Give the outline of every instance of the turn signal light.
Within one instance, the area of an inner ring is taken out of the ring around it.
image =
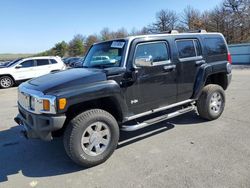
[[[44,101],[43,99],[43,110],[46,111],[50,111],[50,101],[45,99]]]
[[[61,110],[65,109],[67,102],[66,98],[61,98],[60,100],[59,98],[59,102],[58,106],[59,110]]]

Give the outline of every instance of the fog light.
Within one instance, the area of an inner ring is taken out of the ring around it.
[[[45,99],[43,101],[43,110],[46,111],[50,111],[50,101]]]

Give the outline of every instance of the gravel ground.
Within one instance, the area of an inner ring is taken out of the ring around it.
[[[122,133],[118,149],[106,163],[89,169],[83,169],[75,165],[66,155],[63,148],[61,139],[57,139],[52,142],[44,142],[37,140],[27,140],[19,134],[20,128],[14,123],[13,118],[17,114],[16,97],[16,88],[5,90],[0,90],[0,182],[0,188],[9,187],[17,188],[37,187],[41,188],[48,187],[58,187],[62,188],[67,187],[147,187],[212,187],[241,188],[239,187],[250,188],[250,182],[250,80],[250,69],[245,69],[241,70],[235,69],[233,73],[233,78],[232,83],[226,93],[227,97],[226,108],[221,118],[215,121],[207,122],[201,119],[193,112],[171,120],[131,133]]]

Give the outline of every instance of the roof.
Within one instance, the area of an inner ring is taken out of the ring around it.
[[[59,56],[40,56],[36,57],[32,57],[22,58],[23,60],[34,59],[52,59],[59,58]]]
[[[198,32],[191,32],[179,33],[179,32],[174,30],[174,31],[169,32],[165,33],[153,34],[140,35],[130,36],[124,38],[120,38],[104,41],[96,43],[95,44],[117,40],[126,40],[131,41],[135,39],[142,38],[149,38],[158,37],[175,36],[179,36],[186,35],[184,36],[191,35],[189,36],[200,35],[217,35],[215,34],[223,36],[221,33],[215,32],[207,32],[204,30],[200,30],[200,32],[196,31]]]

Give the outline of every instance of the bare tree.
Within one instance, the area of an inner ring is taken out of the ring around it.
[[[112,35],[109,29],[110,28],[103,28],[100,33],[100,37],[102,41],[111,40],[112,39]]]
[[[182,23],[183,28],[185,28],[187,30],[192,30],[201,29],[203,25],[203,24],[200,11],[191,7],[192,6],[189,6],[185,8],[182,14],[180,22]]]
[[[166,10],[162,10],[156,13],[156,20],[152,25],[148,26],[147,32],[151,32],[153,33],[158,32],[162,32],[171,30],[175,29],[178,23],[178,19],[179,20],[176,12],[174,11]]]

